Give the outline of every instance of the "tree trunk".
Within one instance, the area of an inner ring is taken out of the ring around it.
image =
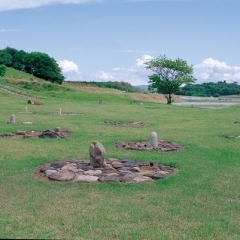
[[[167,100],[167,104],[172,104],[173,101],[172,96],[170,93],[167,95],[165,95],[165,97]]]

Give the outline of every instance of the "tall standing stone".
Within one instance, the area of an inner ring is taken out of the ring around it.
[[[156,132],[151,132],[149,140],[150,145],[155,149],[159,148],[158,147],[158,137]]]
[[[62,115],[62,111],[60,107],[58,110],[58,115]]]
[[[90,144],[89,149],[90,161],[90,165],[95,168],[103,168],[105,165],[104,159],[105,149],[101,143],[96,141],[94,141]]]
[[[29,108],[25,107],[25,113],[28,113],[28,109]]]
[[[16,123],[16,118],[14,114],[11,114],[10,119],[10,123]]]

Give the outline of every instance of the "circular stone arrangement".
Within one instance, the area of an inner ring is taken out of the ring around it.
[[[122,142],[120,141],[115,143],[115,147],[117,148],[121,148],[129,150],[147,150],[166,151],[180,151],[185,149],[186,148],[176,143],[165,142],[162,140],[158,140],[158,145],[155,149],[149,142],[150,141],[146,141],[128,142]]]
[[[153,162],[139,162],[126,158],[120,160],[111,158],[105,160],[105,166],[102,168],[96,168],[92,167],[89,160],[67,160],[55,163],[49,164],[44,165],[38,168],[35,172],[35,176],[39,179],[51,181],[57,181],[64,182],[68,181],[76,183],[102,183],[107,182],[130,183],[137,183],[152,182],[155,180],[162,179],[166,176],[172,174],[177,173],[177,169],[173,168],[173,167],[155,163]]]
[[[240,135],[221,135],[218,137],[225,138],[240,138]]]
[[[32,114],[41,114],[46,115],[44,114],[48,115],[52,115],[65,116],[74,116],[83,115],[83,113],[77,113],[65,112],[61,112],[61,114],[57,112],[48,112],[41,111],[37,112],[32,112]]]
[[[0,134],[0,137],[9,137],[16,138],[20,137],[29,138],[33,137],[46,138],[61,138],[68,137],[70,134],[71,133],[67,130],[62,130],[62,129],[58,127],[53,130],[48,130],[40,131],[42,130],[32,131],[19,131],[12,133],[6,133]]]
[[[142,122],[129,122],[113,121],[104,121],[104,123],[113,125],[122,126],[137,127],[142,126],[146,126],[146,123]]]

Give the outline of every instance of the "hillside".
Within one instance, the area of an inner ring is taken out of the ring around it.
[[[114,95],[119,97],[122,99],[131,101],[136,102],[145,102],[166,103],[165,95],[152,93],[143,92],[135,93],[123,91],[116,89],[96,86],[95,84],[79,83],[78,82],[74,83],[65,82],[61,85],[52,83],[35,77],[31,75],[17,70],[12,68],[8,68],[4,77],[0,77],[0,90],[10,92],[8,93],[16,94],[20,95],[24,97],[39,98],[45,98],[52,95],[57,97],[61,96],[56,93],[65,93],[69,92],[71,94],[66,94],[61,97],[68,98],[75,98],[80,99],[85,97],[90,99],[105,98],[111,98],[110,95]],[[180,102],[183,100],[177,96],[174,96],[175,102]],[[79,92],[83,93],[80,97]]]

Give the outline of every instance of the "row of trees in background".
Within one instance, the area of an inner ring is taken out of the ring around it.
[[[226,83],[226,81],[220,81],[216,83],[211,82],[199,84],[190,85],[188,84],[181,88],[180,89],[177,93],[179,95],[192,96],[211,97],[217,97],[225,95],[239,95],[240,93],[240,86],[236,84],[238,83],[237,82],[231,83]]]
[[[44,53],[38,52],[32,52],[28,53],[22,50],[17,50],[13,48],[7,47],[1,50],[0,51],[0,65],[4,65],[8,67],[11,67],[24,72],[31,74],[36,77],[38,77],[51,82],[60,84],[64,81],[64,77],[62,73],[60,68],[55,59]]]

